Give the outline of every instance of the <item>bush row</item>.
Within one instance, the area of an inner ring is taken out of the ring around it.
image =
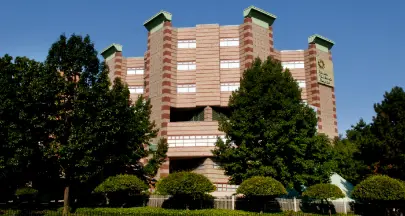
[[[317,214],[298,212],[291,212],[265,213],[257,213],[234,210],[209,209],[203,210],[171,210],[159,208],[143,207],[137,208],[80,208],[75,211],[77,212],[70,214],[76,216],[88,216],[92,215],[96,216],[119,215],[154,215],[171,216],[184,215],[191,216],[195,215],[202,216],[230,215],[234,216],[255,215],[283,216],[321,216]],[[57,216],[62,215],[61,211],[38,211],[26,212],[14,210],[0,210],[0,215],[7,216],[23,215],[38,216]]]

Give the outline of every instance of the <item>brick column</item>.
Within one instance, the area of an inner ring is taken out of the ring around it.
[[[159,133],[157,138],[152,141],[157,143],[160,138],[167,138],[168,133],[167,128],[170,121],[171,86],[173,67],[173,63],[172,54],[174,46],[172,40],[172,33],[171,14],[165,11],[161,11],[145,22],[144,25],[148,32],[148,49],[145,56],[145,85],[146,87],[145,94],[151,101],[152,109],[151,120],[153,120],[159,128]],[[168,176],[169,171],[169,158],[167,158],[166,162],[161,166],[156,177],[157,178]]]
[[[308,99],[307,98],[308,104],[309,104],[317,108],[318,124],[318,130],[322,131],[322,122],[320,104],[320,94],[318,80],[317,76],[316,57],[316,48],[315,44],[309,44],[308,50],[307,50],[305,55],[306,63],[305,61],[306,68],[305,66],[306,74],[306,84]]]
[[[208,106],[204,108],[204,121],[212,121],[212,113],[213,111],[211,107],[209,106]]]
[[[274,58],[275,54],[274,50],[274,46],[273,31],[273,27],[271,26],[269,26],[269,40],[270,52],[270,56]]]
[[[144,96],[147,100],[149,98],[150,84],[149,86],[150,80],[150,59],[151,55],[150,50],[150,40],[151,33],[149,32],[148,31],[147,49],[146,53],[145,54],[144,61],[145,59],[144,76],[144,87],[145,91]]]
[[[123,81],[124,80],[125,70],[124,72],[123,62],[122,49],[122,45],[118,44],[112,44],[100,52],[102,53],[101,54],[104,58],[106,63],[109,68],[109,77],[112,82],[116,77],[120,77]]]
[[[240,42],[240,63],[241,73],[243,73],[243,71],[251,66],[253,61],[253,43],[252,22],[252,18],[248,17],[247,17],[245,18],[244,19],[244,23],[241,27]]]
[[[308,103],[317,108],[318,126],[318,132],[326,135],[332,139],[338,135],[336,109],[336,105],[333,65],[332,58],[330,50],[334,44],[334,42],[320,35],[314,35],[308,38],[309,45],[305,55],[306,75],[306,82],[308,98]]]
[[[163,33],[164,37],[163,38],[163,62],[162,85],[162,93],[161,118],[162,120],[160,129],[160,133],[161,137],[167,138],[167,130],[168,122],[170,122],[170,112],[171,92],[172,70],[173,65],[172,64],[172,46],[173,48],[172,39],[172,27],[171,22],[167,21],[164,24]]]

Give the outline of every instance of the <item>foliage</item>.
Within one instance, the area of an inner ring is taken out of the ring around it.
[[[215,187],[208,178],[200,174],[189,172],[178,172],[176,173],[169,174],[169,176],[160,180],[157,184],[157,192],[163,195],[184,196],[188,196],[197,199],[202,198],[206,194],[215,191]]]
[[[325,182],[329,181],[329,177],[336,166],[333,160],[333,150],[327,137],[316,134],[317,119],[314,110],[301,101],[301,92],[298,85],[288,70],[284,71],[280,62],[270,58],[263,62],[259,59],[255,60],[252,67],[244,71],[239,90],[232,93],[229,102],[229,107],[232,114],[227,118],[220,120],[220,130],[225,132],[227,141],[218,140],[213,154],[217,157],[226,174],[230,176],[232,183],[239,184],[244,180],[254,176],[270,176],[290,188],[294,187],[297,191],[301,191],[301,186]]]
[[[158,142],[156,151],[151,151],[152,155],[152,157],[145,166],[144,169],[143,168],[145,174],[149,179],[154,177],[157,173],[161,165],[166,161],[168,148],[167,140],[163,138],[161,138]]]
[[[137,177],[133,175],[121,174],[122,175],[113,176],[108,178],[94,189],[94,192],[99,193],[104,193],[123,192],[129,192],[133,194],[139,194],[147,190],[148,186],[142,181]]]
[[[342,138],[340,137],[335,139],[333,143],[334,143],[333,147],[334,151],[334,156],[338,169],[335,171],[345,179],[351,183],[356,184],[363,180],[367,172],[367,168],[362,160],[358,160],[358,156],[360,152],[357,145],[355,140],[350,140],[353,138],[349,135],[350,138]],[[355,126],[354,125],[351,130],[355,130]],[[351,131],[348,133],[352,133],[355,131]]]
[[[32,181],[34,185],[39,182],[46,182],[45,178],[57,176],[57,171],[52,161],[43,160],[43,146],[50,142],[49,133],[55,126],[55,121],[52,117],[56,114],[57,85],[58,75],[53,73],[43,64],[29,59],[25,57],[15,57],[14,62],[12,57],[6,55],[0,59],[0,144],[0,184],[4,186],[0,189],[1,193],[14,192],[16,188],[26,184],[28,181]]]
[[[400,181],[396,179],[391,178],[387,176],[375,175],[376,176],[371,176],[361,182],[356,186],[352,192],[352,196],[356,199],[366,201],[392,201],[405,200],[405,185]]]
[[[26,187],[22,188],[19,188],[15,191],[15,195],[18,196],[28,195],[32,195],[34,196],[38,194],[38,190],[35,189],[30,187]]]
[[[89,36],[83,37],[73,34],[69,39],[63,35],[52,45],[45,63],[50,70],[55,73],[61,72],[58,105],[58,114],[55,118],[57,122],[52,134],[53,140],[46,148],[47,155],[55,160],[58,165],[65,180],[66,186],[65,192],[68,192],[71,185],[85,182],[102,173],[104,169],[113,166],[123,166],[136,163],[141,158],[147,156],[147,152],[143,147],[143,143],[148,143],[150,139],[156,136],[155,124],[149,121],[151,110],[150,101],[140,97],[133,106],[128,88],[118,77],[114,81],[111,89],[110,84],[108,67],[104,64],[100,64],[94,45],[91,41]],[[65,206],[69,196],[65,193]]]
[[[253,177],[243,181],[242,183],[237,190],[237,193],[242,194],[246,196],[271,196],[276,197],[281,195],[285,195],[288,193],[287,192],[283,185],[278,181],[270,177],[264,177],[256,176],[258,177]]]
[[[88,208],[80,208],[76,210],[76,214],[95,214],[99,213],[106,214],[142,214],[165,215],[207,215],[258,215],[257,213],[235,210],[214,209],[194,210],[175,210],[159,208],[144,207],[142,208],[96,208],[92,209]],[[307,215],[316,216],[316,214],[306,214],[301,212],[297,213],[289,212],[281,212],[279,213],[262,213],[259,215],[271,215],[275,216],[280,215],[278,216],[289,215],[300,215],[304,216]]]
[[[303,195],[312,199],[325,200],[330,199],[334,200],[335,199],[344,198],[345,196],[340,188],[335,185],[331,184],[317,184],[309,187],[303,192]]]

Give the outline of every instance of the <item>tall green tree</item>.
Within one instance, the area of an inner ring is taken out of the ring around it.
[[[357,158],[365,163],[370,174],[383,174],[397,179],[405,180],[405,173],[403,172],[405,168],[405,91],[400,87],[393,87],[390,92],[385,92],[383,100],[381,102],[374,105],[375,115],[370,124],[362,124],[358,130],[353,130],[348,133],[348,139],[356,140],[360,153]]]
[[[57,90],[58,76],[47,69],[43,64],[24,57],[18,57],[14,59],[7,55],[0,59],[0,164],[0,180],[6,183],[1,185],[2,189],[7,186],[12,188],[16,186],[22,186],[29,181],[34,183],[45,182],[41,177],[48,177],[56,174],[52,161],[43,160],[43,146],[50,142],[49,132],[54,128],[55,124],[54,116],[55,116],[57,109],[55,102],[57,98]]]
[[[332,149],[329,140],[325,136],[317,135],[317,121],[315,112],[301,100],[301,91],[288,69],[284,71],[280,62],[270,58],[263,62],[259,59],[255,60],[252,66],[243,73],[239,90],[232,93],[229,102],[229,107],[231,111],[229,118],[221,118],[220,123],[220,130],[225,132],[227,141],[225,143],[220,140],[216,143],[216,148],[213,152],[225,170],[225,173],[231,177],[231,182],[239,184],[244,180],[253,176],[269,176],[274,178],[290,188],[301,190],[301,185],[311,185],[316,183],[327,182],[331,173],[335,166]]]
[[[98,60],[96,50],[88,35],[84,38],[73,34],[69,39],[62,35],[59,40],[52,45],[45,63],[53,72],[61,72],[58,107],[57,125],[52,136],[54,140],[47,148],[48,155],[55,159],[65,180],[64,201],[64,214],[69,208],[70,187],[75,184],[86,181],[102,172],[105,167],[120,164],[124,165],[137,161],[148,153],[143,147],[143,143],[148,143],[151,138],[156,136],[155,123],[149,121],[151,106],[149,101],[139,98],[133,106],[128,88],[117,78],[112,87],[108,77],[108,68]]]

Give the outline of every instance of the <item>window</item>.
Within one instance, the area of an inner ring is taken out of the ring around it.
[[[240,66],[239,60],[222,60],[220,63],[220,68],[239,68]]]
[[[139,75],[144,74],[144,69],[142,68],[128,68],[127,70],[127,74],[130,75]]]
[[[294,69],[301,68],[305,68],[304,62],[302,61],[298,61],[296,62],[282,62],[282,66],[285,68]]]
[[[305,80],[297,80],[297,82],[300,88],[305,88],[306,87],[306,83]]]
[[[223,46],[239,46],[239,38],[222,38],[224,39],[220,39],[220,44],[221,48]]]
[[[196,48],[196,40],[179,40],[178,43],[178,48]]]
[[[177,66],[177,70],[181,71],[192,70],[196,70],[196,63],[194,62],[178,62]]]
[[[221,83],[221,92],[234,91],[238,90],[240,86],[240,84],[238,83]]]
[[[143,87],[141,86],[131,86],[129,87],[128,87],[131,94],[142,94],[143,92]]]
[[[204,135],[200,136],[196,135],[198,136],[168,136],[168,143],[169,147],[180,147],[199,146],[215,146],[216,140],[217,142],[218,137],[222,139],[225,143],[225,136],[223,135],[219,136],[215,135]]]
[[[177,92],[180,93],[187,93],[196,92],[196,85],[194,84],[190,84],[188,85],[178,85],[177,88]]]

